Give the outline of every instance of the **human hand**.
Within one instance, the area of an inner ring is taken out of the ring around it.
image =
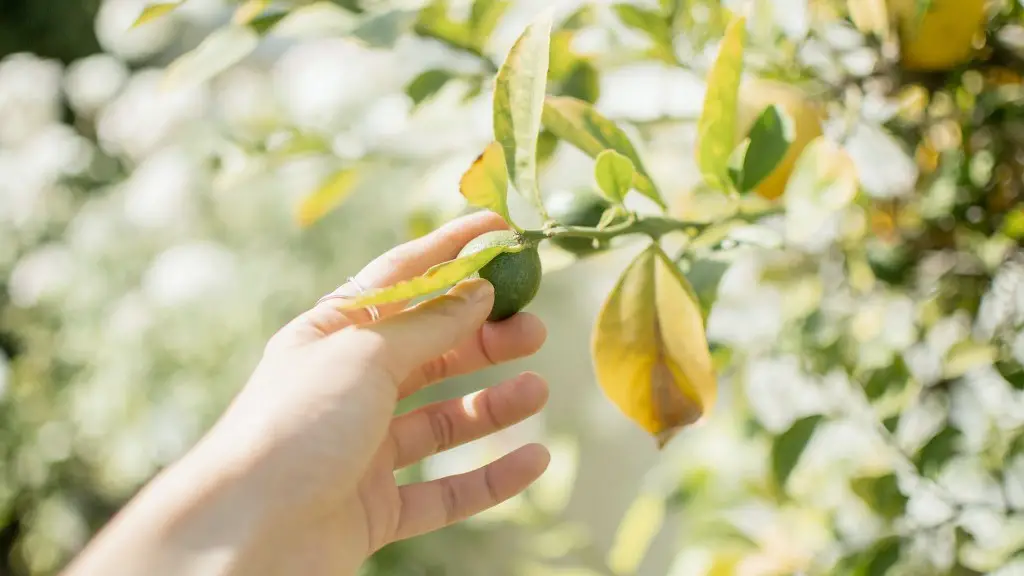
[[[353,575],[369,555],[388,543],[432,531],[482,511],[521,492],[545,470],[550,456],[541,445],[526,445],[481,469],[433,481],[397,486],[393,472],[436,453],[488,435],[538,413],[547,399],[547,384],[529,372],[465,398],[431,404],[395,417],[397,401],[441,380],[535,353],[547,334],[539,319],[523,312],[501,323],[484,323],[493,303],[493,288],[483,279],[460,283],[447,294],[404,310],[401,304],[380,307],[380,320],[371,322],[367,311],[340,312],[329,297],[290,323],[271,339],[253,376],[216,426],[190,454],[146,490],[118,521],[144,531],[144,517],[165,517],[149,541],[160,548],[146,559],[147,573],[154,573],[154,557],[171,573]],[[506,226],[492,213],[478,213],[454,221],[431,234],[394,249],[376,260],[333,294],[338,297],[355,296],[358,286],[372,289],[419,275],[434,264],[454,258],[465,243],[484,232]],[[117,557],[116,536],[107,536],[106,551]],[[94,557],[104,558],[101,542]],[[118,523],[107,531],[118,534]]]

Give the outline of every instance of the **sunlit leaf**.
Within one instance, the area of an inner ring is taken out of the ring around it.
[[[509,2],[505,0],[475,0],[472,6],[469,21],[469,26],[474,33],[476,43],[481,46],[486,43],[509,6]]]
[[[472,206],[483,208],[494,212],[501,216],[505,221],[517,229],[509,216],[507,201],[508,176],[502,146],[497,142],[492,142],[474,162],[467,172],[463,176],[460,182],[460,192]]]
[[[498,73],[495,83],[493,110],[493,126],[495,138],[503,147],[509,176],[517,191],[532,202],[541,213],[545,213],[540,189],[537,180],[537,144],[540,131],[548,71],[552,17],[551,10],[546,10],[524,30],[509,52]]]
[[[331,175],[313,192],[307,196],[300,202],[297,212],[297,220],[300,226],[307,227],[318,221],[337,207],[351,194],[359,180],[359,171],[353,168],[345,168]]]
[[[673,44],[673,35],[668,19],[658,12],[628,3],[620,3],[613,6],[614,11],[623,24],[644,34],[653,42],[652,54],[657,58],[670,64],[676,64],[676,59]]]
[[[437,94],[454,76],[454,74],[444,69],[431,69],[420,74],[409,83],[406,87],[405,92],[412,99],[414,107]]]
[[[242,25],[248,24],[262,14],[266,8],[270,5],[270,0],[247,0],[240,5],[236,9],[233,15],[232,19],[235,24]]]
[[[635,171],[632,163],[628,158],[617,152],[609,149],[599,153],[595,163],[595,177],[599,189],[607,199],[616,203],[621,203],[631,188]]]
[[[168,67],[164,81],[166,86],[175,87],[200,84],[209,80],[244,59],[259,45],[259,34],[247,26],[227,26],[214,31],[195,49],[181,56]]]
[[[578,99],[564,97],[548,97],[545,102],[543,117],[543,125],[559,138],[573,145],[594,159],[604,150],[611,149],[625,156],[632,162],[636,172],[633,185],[637,190],[665,209],[666,204],[643,165],[635,148],[627,136],[615,123],[599,114],[591,105]]]
[[[887,36],[889,29],[889,12],[886,0],[847,0],[847,6],[850,17],[856,27],[863,33],[872,34],[882,37]]]
[[[611,548],[608,555],[607,564],[614,574],[621,576],[635,574],[642,562],[654,538],[660,531],[665,520],[666,506],[664,499],[651,494],[641,494],[631,504],[619,525]]]
[[[786,155],[796,136],[793,122],[780,107],[774,105],[766,108],[759,117],[749,132],[749,143],[744,154],[740,181],[736,183],[739,192],[748,192],[755,189],[761,182],[771,174]]]
[[[149,4],[146,6],[131,26],[133,28],[137,27],[161,17],[173,11],[181,5],[182,1],[174,2],[160,2]]]
[[[597,378],[606,395],[623,413],[656,438],[662,447],[682,428],[695,422],[713,407],[718,392],[704,330],[703,316],[686,280],[657,244],[651,244],[627,268],[601,309],[592,341],[592,352]]]
[[[448,0],[433,0],[419,11],[415,24],[414,29],[418,35],[437,40],[453,48],[477,54],[482,54],[480,46],[477,42],[476,33],[467,23],[455,21],[448,16]]]
[[[357,298],[349,300],[339,300],[338,308],[345,309],[363,308],[404,301],[431,294],[439,290],[453,285],[475,273],[500,254],[518,251],[522,249],[508,246],[492,246],[470,255],[436,265],[420,276],[391,286],[369,291]]]
[[[943,373],[944,377],[950,379],[957,378],[976,368],[993,365],[999,352],[993,345],[968,340],[955,344],[947,353]]]
[[[775,438],[771,450],[772,474],[777,487],[785,492],[786,483],[790,475],[797,465],[805,449],[822,419],[821,415],[813,415],[799,419],[793,423],[789,429]]]
[[[725,190],[729,159],[734,147],[736,135],[736,121],[739,89],[742,76],[745,38],[745,18],[738,17],[731,21],[722,40],[717,58],[708,76],[707,87],[703,110],[697,127],[697,165],[708,184]]]

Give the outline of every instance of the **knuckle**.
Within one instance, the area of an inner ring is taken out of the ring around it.
[[[428,384],[442,380],[449,377],[451,368],[449,356],[447,354],[443,354],[424,364],[421,369],[421,374],[423,382]]]
[[[451,524],[459,519],[460,503],[460,498],[459,493],[454,483],[451,478],[446,478],[441,481],[442,500],[446,524]]]
[[[455,426],[454,421],[450,414],[442,410],[428,412],[428,419],[431,431],[435,440],[436,452],[440,452],[446,450],[452,446],[454,441],[454,430]]]

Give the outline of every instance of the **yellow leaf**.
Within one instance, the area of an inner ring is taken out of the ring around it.
[[[703,109],[697,128],[697,163],[702,175],[708,183],[720,189],[726,188],[728,164],[735,144],[739,90],[742,76],[746,31],[746,19],[738,16],[730,22],[725,32],[717,58],[708,76],[707,87]]]
[[[500,246],[493,246],[470,255],[436,265],[428,270],[421,276],[389,286],[369,291],[355,299],[339,301],[339,309],[357,309],[403,301],[430,294],[446,287],[453,285],[475,273],[500,254],[520,251],[522,247]]]
[[[171,12],[180,6],[182,2],[158,2],[146,6],[132,25],[131,28],[135,28],[154,20]]]
[[[615,575],[635,574],[642,562],[652,541],[661,529],[665,515],[665,504],[663,499],[649,494],[641,494],[630,506],[618,527],[607,561],[609,567]]]
[[[888,7],[885,0],[847,0],[847,6],[850,17],[854,24],[861,32],[873,34],[880,37],[887,36],[889,29]]]
[[[705,334],[701,310],[687,281],[657,244],[652,244],[630,264],[602,307],[595,329],[592,346],[597,378],[606,395],[627,416],[657,438],[659,447],[664,446],[679,429],[695,422],[713,407],[717,392],[712,362]]]
[[[507,203],[508,174],[505,161],[503,147],[500,143],[495,141],[490,143],[460,180],[460,192],[472,206],[486,209],[494,212],[501,216],[506,222],[515,227],[509,215]]]
[[[233,16],[233,20],[235,24],[244,25],[249,23],[261,14],[270,5],[270,0],[247,0],[237,8]]]
[[[340,170],[332,175],[317,189],[302,200],[297,211],[297,220],[301,227],[308,227],[339,206],[349,195],[353,190],[359,179],[358,173],[355,169],[350,168]]]

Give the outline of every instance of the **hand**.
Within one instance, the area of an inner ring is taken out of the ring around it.
[[[367,311],[341,313],[329,298],[291,322],[272,338],[250,381],[215,427],[193,451],[145,490],[72,569],[87,573],[124,574],[128,555],[137,556],[146,573],[354,575],[367,556],[390,542],[433,531],[491,507],[521,492],[545,470],[550,456],[540,445],[528,445],[476,471],[432,481],[398,487],[393,472],[431,455],[496,432],[539,412],[548,397],[546,382],[528,373],[468,397],[429,405],[394,417],[397,401],[443,379],[532,354],[542,345],[546,332],[539,319],[523,312],[502,323],[484,323],[493,302],[493,288],[484,279],[461,282],[447,294],[404,310],[400,304],[380,307],[381,320],[370,323]],[[355,277],[366,289],[388,285],[420,274],[432,265],[454,258],[465,243],[483,232],[504,227],[503,220],[487,212],[456,220],[429,235],[399,247],[374,261]],[[355,295],[357,288],[350,283],[335,291],[338,297]]]

